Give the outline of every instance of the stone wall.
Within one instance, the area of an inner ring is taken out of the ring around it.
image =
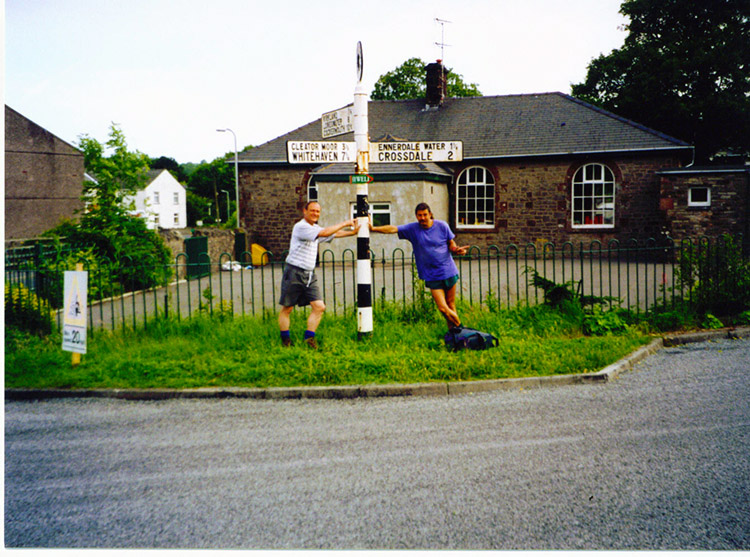
[[[455,221],[455,182],[462,170],[477,163],[446,165],[454,171],[454,183],[448,186],[448,211],[447,220],[457,235],[456,242],[485,248],[491,245],[561,243],[569,241],[576,243],[598,241],[605,245],[614,239],[624,242],[633,239],[659,238],[667,225],[660,209],[660,179],[656,173],[659,169],[678,167],[681,162],[676,156],[665,154],[634,154],[629,156],[574,158],[556,157],[506,161],[480,161],[495,177],[495,224],[485,229],[459,229]],[[271,167],[241,167],[241,190],[245,209],[244,223],[252,240],[278,255],[287,249],[291,228],[301,216],[301,209],[306,199],[309,173],[288,165]],[[595,162],[605,164],[614,172],[616,181],[615,224],[614,228],[574,228],[571,224],[571,184],[574,174],[582,165]],[[370,189],[370,200],[377,198],[378,176]],[[393,187],[407,187],[409,183],[405,182]]]
[[[208,238],[208,254],[214,271],[216,266],[231,260],[236,260],[241,254],[235,255],[235,231],[231,230],[206,228],[192,229],[159,229],[158,233],[172,253],[172,261],[180,265],[179,269],[180,279],[185,278],[185,256],[186,252],[185,239],[195,236],[204,236]]]
[[[706,170],[662,175],[660,186],[660,206],[671,237],[678,239],[705,236],[714,238],[724,234],[743,234],[747,237],[750,233],[750,168],[740,168],[735,171],[719,171],[713,172]],[[690,187],[709,187],[711,192],[710,207],[688,207],[688,192]]]
[[[248,235],[248,244],[257,243],[277,256],[287,250],[292,227],[302,217],[302,209],[307,200],[307,186],[309,175],[307,169],[287,165],[264,167],[250,169],[240,166],[240,190],[241,222]]]

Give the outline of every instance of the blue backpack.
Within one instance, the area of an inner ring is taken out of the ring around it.
[[[498,339],[489,333],[469,328],[463,328],[456,332],[449,331],[444,337],[445,344],[447,349],[454,352],[465,349],[476,350],[482,350],[497,346]]]

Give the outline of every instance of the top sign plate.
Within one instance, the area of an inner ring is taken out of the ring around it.
[[[353,130],[353,109],[351,105],[343,108],[323,114],[321,119],[322,131],[322,138],[328,138],[354,131]]]
[[[428,162],[453,162],[462,161],[463,157],[462,141],[422,141],[416,142],[401,141],[397,142],[370,142],[370,162],[383,163]]]

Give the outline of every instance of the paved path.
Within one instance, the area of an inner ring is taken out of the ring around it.
[[[657,549],[750,549],[750,340],[704,342],[662,349],[611,382],[438,397],[361,398],[346,400],[178,399],[148,402],[101,398],[6,402],[5,543],[12,547],[354,548]]]

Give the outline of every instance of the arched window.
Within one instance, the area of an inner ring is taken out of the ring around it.
[[[495,182],[493,177],[487,169],[480,167],[471,167],[464,170],[457,179],[456,210],[457,228],[480,228],[494,227],[495,221]]]
[[[591,163],[583,166],[576,171],[572,181],[572,227],[601,228],[613,228],[615,223],[615,180],[613,171],[603,164]]]
[[[307,196],[307,201],[310,202],[314,201],[318,201],[318,191],[317,184],[312,176],[308,181]]]

